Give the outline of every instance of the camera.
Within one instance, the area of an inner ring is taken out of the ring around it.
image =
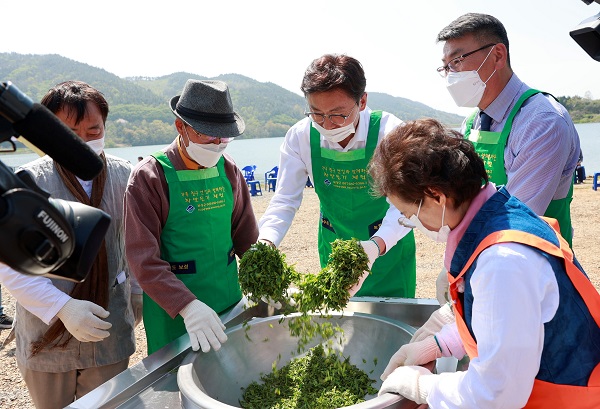
[[[38,187],[29,173],[22,170],[16,173],[0,160],[0,255],[0,260],[15,270],[25,274],[42,275],[79,282],[84,280],[90,270],[112,219],[105,211],[80,203],[51,198],[49,193]],[[51,157],[81,178],[92,179],[103,167],[102,161],[83,141],[44,107],[34,103],[9,82],[0,84],[0,144],[11,144],[0,152],[17,151],[12,138],[20,134],[39,148],[36,138]],[[92,159],[89,165],[81,165],[82,156]],[[55,148],[59,152],[60,161],[50,152]],[[72,171],[71,163],[77,163]]]
[[[600,12],[594,16],[590,17],[582,22],[574,29],[569,32],[571,36],[579,45],[585,51],[596,61],[600,61]],[[590,5],[593,1],[600,4],[600,0],[582,0],[586,5]]]

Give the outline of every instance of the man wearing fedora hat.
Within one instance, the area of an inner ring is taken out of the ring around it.
[[[223,152],[231,139],[242,134],[245,127],[243,119],[234,111],[227,84],[221,81],[189,79],[180,96],[173,97],[170,102],[178,135],[170,145],[139,162],[132,172],[125,195],[125,237],[127,259],[144,292],[144,309],[143,313],[149,355],[187,332],[194,351],[218,350],[227,337],[218,315],[239,301],[242,297],[238,281],[236,255],[240,257],[258,238],[258,230],[247,187],[243,175],[232,158]]]

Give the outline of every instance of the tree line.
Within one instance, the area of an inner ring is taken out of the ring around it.
[[[196,74],[180,72],[154,78],[139,77],[121,78],[104,70],[57,55],[28,55],[13,53],[0,53],[0,81],[11,81],[22,91],[35,101],[39,101],[49,88],[62,81],[71,80],[85,81],[101,91],[109,102],[110,111],[107,123],[107,147],[167,144],[173,140],[175,131],[173,124],[175,118],[169,106],[170,98],[179,94],[188,79],[209,79]],[[282,137],[293,124],[304,117],[305,101],[302,96],[269,82],[263,83],[239,74],[226,74],[210,79],[219,79],[228,83],[235,109],[244,119],[247,128],[241,139]],[[449,126],[458,127],[464,118],[455,114],[436,110],[424,104],[407,99],[369,90],[369,106],[373,109],[385,110],[404,120],[409,120],[425,117],[432,117]],[[569,110],[574,122],[600,122],[600,100],[593,100],[589,94],[584,97],[560,97],[556,98]]]

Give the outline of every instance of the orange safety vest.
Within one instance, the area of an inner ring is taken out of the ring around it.
[[[455,302],[454,306],[456,321],[459,333],[467,353],[471,359],[478,356],[477,344],[470,332],[464,319],[463,306],[458,295],[457,281],[466,273],[473,262],[483,250],[495,244],[510,242],[520,243],[533,247],[564,260],[567,275],[584,301],[596,323],[600,328],[600,295],[589,280],[578,268],[573,261],[573,254],[564,238],[559,234],[560,230],[555,219],[543,217],[557,233],[560,243],[560,248],[549,242],[533,234],[515,230],[504,230],[491,233],[480,243],[460,273],[456,278],[448,273],[451,297]],[[525,408],[560,408],[575,407],[579,409],[600,409],[600,362],[593,371],[588,381],[587,387],[555,384],[535,379],[533,389]]]

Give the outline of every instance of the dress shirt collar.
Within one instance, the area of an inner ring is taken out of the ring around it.
[[[502,124],[505,122],[512,108],[520,96],[524,91],[522,90],[524,83],[513,73],[508,83],[500,93],[488,107],[484,111],[493,119],[495,123]]]

